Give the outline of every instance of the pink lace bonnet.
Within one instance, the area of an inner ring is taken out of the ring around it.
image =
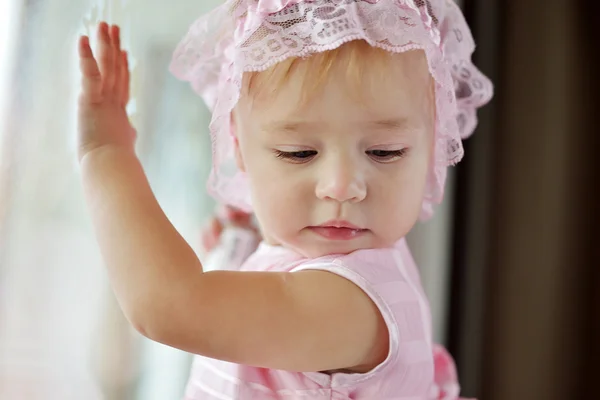
[[[395,53],[421,48],[426,54],[430,72],[435,81],[436,117],[435,155],[428,180],[421,217],[428,218],[433,213],[433,205],[442,202],[447,167],[460,161],[463,155],[462,140],[472,133],[477,123],[476,109],[490,100],[493,91],[492,84],[470,61],[475,47],[470,31],[460,10],[453,0],[227,0],[224,4],[195,21],[184,38],[175,50],[170,70],[179,79],[190,82],[193,88],[204,100],[212,112],[211,129],[213,165],[207,188],[217,201],[248,211],[252,210],[247,179],[236,167],[230,114],[239,99],[243,72],[262,71],[290,57],[304,57],[336,48],[349,41],[362,39],[371,45]]]

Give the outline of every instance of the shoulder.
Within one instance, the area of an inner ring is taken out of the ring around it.
[[[432,365],[432,353],[430,311],[419,280],[412,269],[410,254],[403,254],[408,248],[398,248],[361,250],[344,256],[327,257],[303,262],[292,269],[292,272],[315,270],[326,271],[339,276],[351,282],[361,290],[362,296],[370,299],[383,319],[389,343],[387,357],[366,374],[341,374],[338,379],[348,385],[353,385],[373,379],[381,380],[390,379],[399,381],[392,385],[398,390],[403,386],[410,386],[409,381],[417,380],[425,387],[430,383],[428,372]],[[397,379],[400,369],[405,379]]]
[[[392,305],[400,301],[399,294],[405,299],[411,297],[416,301],[422,294],[420,279],[412,273],[410,266],[406,262],[401,250],[396,248],[387,248],[385,249],[374,249],[360,250],[347,255],[328,256],[296,263],[289,272],[296,272],[310,270],[320,270],[332,273],[351,281],[360,288],[378,304],[382,302],[388,305]]]
[[[285,272],[289,271],[298,265],[306,261],[306,258],[295,252],[281,246],[273,246],[262,242],[250,256],[246,260],[242,265],[240,269],[242,271],[268,271]]]

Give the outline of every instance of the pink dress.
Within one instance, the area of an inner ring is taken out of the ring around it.
[[[281,271],[322,270],[337,274],[355,283],[372,299],[381,312],[389,331],[389,352],[387,358],[369,373],[361,374],[307,372],[303,373],[252,367],[196,356],[193,365],[185,396],[185,400],[251,400],[255,399],[316,400],[342,399],[371,400],[458,400],[459,387],[453,360],[443,348],[432,343],[432,329],[430,309],[421,284],[417,268],[403,238],[394,248],[362,250],[343,256],[327,256],[316,259],[307,259],[285,248],[261,244],[255,253],[240,267],[241,271]]]

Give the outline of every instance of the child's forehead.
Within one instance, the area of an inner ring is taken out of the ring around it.
[[[358,44],[335,51],[322,53],[306,59],[287,60],[265,72],[247,74],[241,100],[251,103],[251,108],[269,117],[294,120],[300,115],[326,113],[331,111],[338,112],[335,108],[346,107],[346,112],[352,112],[352,117],[362,121],[392,120],[405,117],[402,112],[410,113],[415,106],[425,106],[431,97],[431,78],[423,51],[410,51],[405,53],[393,54],[365,45]]]
[[[419,50],[395,54],[373,47],[362,41],[354,41],[346,44],[336,50],[320,53],[301,59],[287,59],[262,72],[245,73],[241,95],[242,99],[249,98],[254,103],[268,103],[279,102],[296,103],[293,107],[305,107],[327,95],[338,92],[341,97],[349,96],[355,100],[372,104],[378,101],[398,101],[398,97],[414,96],[421,92],[428,92],[431,85],[431,79],[425,53]]]
[[[428,130],[428,125],[407,117],[399,117],[387,119],[380,119],[374,115],[369,117],[354,117],[340,120],[333,117],[321,120],[306,119],[302,120],[294,119],[267,119],[259,122],[256,127],[261,135],[259,140],[268,139],[279,140],[298,139],[302,138],[311,140],[315,139],[322,140],[326,137],[343,138],[352,140],[356,139],[362,141],[368,138],[369,141],[411,140],[420,137]]]
[[[250,92],[264,88],[272,92],[300,85],[306,88],[316,89],[328,80],[339,76],[343,76],[348,86],[358,86],[362,83],[392,82],[421,77],[430,78],[428,65],[424,50],[412,50],[400,53],[393,53],[374,47],[363,41],[357,40],[345,44],[338,48],[302,58],[291,58],[281,61],[265,71],[246,73],[244,78],[247,88]]]

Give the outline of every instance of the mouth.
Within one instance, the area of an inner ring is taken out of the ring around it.
[[[316,234],[330,240],[351,240],[361,236],[369,231],[368,230],[357,226],[346,221],[338,220],[333,220],[317,226],[312,226],[308,228]]]

